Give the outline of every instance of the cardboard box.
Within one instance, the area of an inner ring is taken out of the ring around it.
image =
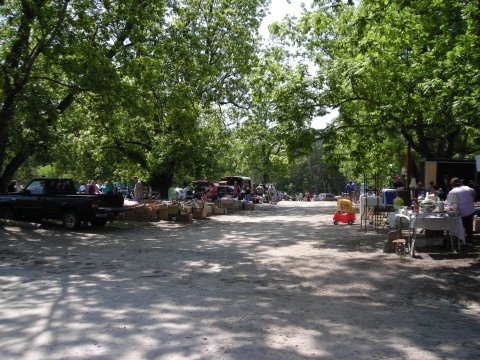
[[[154,208],[148,208],[148,207],[146,208],[145,219],[147,221],[158,221],[159,219],[158,209]]]
[[[178,216],[180,213],[180,206],[178,205],[169,205],[168,208],[168,214],[171,215]]]
[[[143,219],[145,215],[145,207],[143,206],[138,206],[140,207],[131,208],[126,211],[126,220],[137,221],[141,221],[142,217]]]
[[[159,221],[159,209],[155,206],[149,206],[142,205],[137,207],[126,210],[125,215],[125,220],[138,221]]]
[[[206,207],[198,208],[193,208],[193,218],[196,219],[204,219],[207,217],[208,207],[204,206]]]
[[[201,201],[197,201],[193,203],[192,207],[195,209],[201,209],[207,206],[207,204]]]
[[[473,232],[476,233],[480,233],[480,219],[479,217],[475,217],[474,219],[473,228]]]
[[[227,209],[234,210],[238,207],[236,207],[236,203],[232,202],[222,202],[221,207]]]
[[[207,210],[207,217],[212,215],[214,210],[214,208],[213,204],[209,204],[206,206]]]
[[[192,207],[188,206],[183,206],[181,207],[180,208],[180,215],[185,215],[192,214]]]
[[[168,217],[169,215],[168,211],[168,207],[164,208],[160,208],[158,211],[158,215],[160,221],[161,220],[167,221],[169,219]]]
[[[218,214],[223,215],[227,214],[227,209],[222,207],[214,207],[213,212],[213,214]]]
[[[187,214],[181,214],[177,220],[185,222],[192,222],[193,220],[193,214],[191,213]]]
[[[255,207],[253,203],[249,203],[247,204],[246,204],[244,209],[247,210],[255,210]]]

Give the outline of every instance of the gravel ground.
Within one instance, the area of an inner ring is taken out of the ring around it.
[[[263,204],[254,211],[244,211],[230,215],[218,215],[191,223],[160,222],[156,223],[122,222],[109,224],[103,229],[84,228],[76,232],[68,232],[53,223],[45,229],[0,228],[0,359],[246,359],[480,359],[480,270],[478,238],[476,249],[459,256],[442,253],[441,249],[419,250],[417,258],[412,258],[382,253],[386,229],[362,231],[359,224],[333,226],[332,219],[335,202],[300,203],[296,202],[280,202],[277,206]]]

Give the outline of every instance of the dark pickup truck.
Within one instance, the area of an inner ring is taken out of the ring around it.
[[[104,194],[94,195],[85,195],[77,194],[75,185],[72,179],[50,178],[38,178],[33,180],[20,192],[0,195],[0,218],[7,219],[54,219],[61,220],[65,229],[72,230],[78,228],[82,222],[88,221],[94,226],[104,226],[108,221],[124,216],[123,199],[122,195],[108,195]]]

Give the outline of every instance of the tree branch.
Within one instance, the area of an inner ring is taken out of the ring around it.
[[[75,85],[71,85],[45,76],[33,76],[30,78],[35,79],[44,80],[60,85],[73,90],[77,92],[84,91],[84,92],[89,91],[89,89],[83,88]]]

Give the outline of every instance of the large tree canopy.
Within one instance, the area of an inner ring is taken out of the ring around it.
[[[470,156],[479,152],[479,88],[478,84],[480,64],[480,9],[478,1],[436,0],[418,0],[414,1],[394,0],[385,1],[363,0],[356,5],[352,2],[336,1],[315,1],[316,8],[304,16],[298,23],[296,37],[304,45],[310,58],[317,65],[319,77],[322,81],[324,94],[320,102],[339,109],[340,116],[332,126],[325,131],[324,137],[332,158],[345,160],[346,167],[361,169],[377,168],[403,160],[397,155],[409,146],[421,157],[459,157]]]
[[[51,146],[61,140],[63,126],[61,119],[77,98],[107,94],[118,94],[125,84],[123,69],[132,59],[135,49],[151,40],[149,29],[163,22],[165,11],[165,1],[107,1],[62,0],[52,1],[39,0],[33,1],[27,0],[15,1],[7,1],[0,9],[0,31],[2,40],[0,44],[1,67],[0,82],[0,190],[4,190],[17,169],[31,156],[48,154]]]
[[[7,1],[0,14],[2,40],[0,47],[2,62],[0,105],[0,189],[4,189],[16,170],[32,155],[49,154],[56,145],[79,138],[88,150],[101,149],[142,169],[146,179],[166,177],[168,182],[179,163],[198,165],[198,145],[208,143],[199,128],[212,112],[210,106],[239,106],[245,91],[240,84],[252,61],[257,39],[256,33],[266,1],[186,0],[158,1],[84,1],[80,0],[46,1]]]
[[[113,108],[109,107],[108,119],[94,119],[100,113],[98,108],[93,112],[90,124],[92,128],[86,135],[97,143],[101,143],[103,148],[118,152],[137,167],[136,171],[157,190],[165,195],[174,178],[185,174],[184,181],[191,177],[206,177],[215,171],[214,161],[224,146],[223,138],[228,133],[219,124],[221,113],[233,107],[241,107],[246,101],[245,81],[254,60],[257,40],[256,32],[262,13],[263,1],[182,0],[175,3],[169,10],[166,23],[156,31],[151,43],[138,50],[127,73],[134,77],[135,93],[127,97],[131,103]],[[109,123],[107,138],[93,131],[99,123]],[[210,126],[216,124],[217,128]]]
[[[0,193],[27,160],[82,178],[103,174],[125,180],[135,173],[164,194],[171,183],[201,177],[216,178],[227,173],[244,171],[261,181],[287,180],[285,176],[295,159],[310,155],[315,140],[321,140],[324,147],[321,154],[350,176],[382,169],[396,173],[402,169],[408,148],[418,157],[466,157],[479,153],[480,7],[477,0],[387,0],[377,1],[315,0],[311,11],[272,27],[277,38],[263,50],[257,31],[269,0],[55,0],[8,0],[0,8]],[[338,108],[340,116],[320,134],[309,127],[312,118],[323,114],[325,107]],[[293,63],[289,57],[293,44],[302,50],[300,62]]]
[[[311,153],[315,137],[315,131],[310,127],[311,119],[317,114],[323,112],[323,107],[317,107],[315,102],[316,94],[306,67],[300,64],[293,66],[285,59],[289,59],[280,48],[274,47],[263,53],[250,75],[248,84],[251,94],[249,108],[245,115],[244,121],[236,134],[243,147],[239,143],[239,148],[243,148],[242,159],[249,164],[249,173],[254,174],[257,181],[268,182],[274,178],[278,179],[293,160]]]

